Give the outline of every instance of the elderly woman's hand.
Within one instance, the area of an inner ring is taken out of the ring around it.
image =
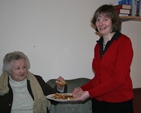
[[[66,83],[65,79],[61,76],[59,76],[56,80],[57,88],[60,90],[62,90],[66,84]]]

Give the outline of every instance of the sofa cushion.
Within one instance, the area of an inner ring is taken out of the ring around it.
[[[89,99],[85,100],[87,101],[81,102],[61,102],[56,105],[51,104],[53,105],[51,105],[50,113],[92,113],[92,105],[90,97]],[[90,79],[86,78],[75,78],[77,79],[66,80],[67,84],[67,90],[68,88],[67,93],[68,93],[72,92],[74,88],[78,87],[88,82]],[[55,79],[52,79],[47,82],[51,87],[53,87],[55,86]]]

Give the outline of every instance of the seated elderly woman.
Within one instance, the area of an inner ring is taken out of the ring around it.
[[[56,85],[55,88],[53,88],[47,84],[45,82],[40,75],[35,75],[29,71],[30,65],[30,63],[28,57],[23,53],[18,51],[14,51],[16,52],[7,53],[4,58],[3,61],[3,72],[1,76],[0,77],[0,113],[47,113],[50,111],[46,108],[49,108],[50,104],[50,101],[46,99],[46,96],[53,93],[60,92],[66,92],[66,85],[62,86]],[[57,81],[61,81],[65,82],[64,78],[60,76],[60,77],[57,78]],[[55,104],[57,103],[52,102]]]

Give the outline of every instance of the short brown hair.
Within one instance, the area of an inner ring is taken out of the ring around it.
[[[121,20],[116,10],[113,5],[109,5],[105,4],[101,6],[96,10],[94,15],[91,21],[93,25],[95,25],[98,17],[100,14],[104,14],[108,17],[111,18],[112,24],[112,32],[114,32],[118,30],[120,31],[121,29]],[[99,31],[97,29],[96,27],[96,31]]]

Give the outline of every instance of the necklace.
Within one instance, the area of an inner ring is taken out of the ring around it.
[[[106,45],[103,44],[103,50],[104,50]]]
[[[106,46],[106,43],[103,42],[103,46]]]

